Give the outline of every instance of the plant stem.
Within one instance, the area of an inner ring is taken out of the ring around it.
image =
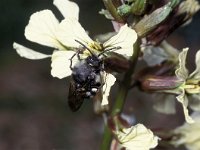
[[[134,72],[135,68],[138,58],[140,51],[140,40],[138,37],[138,39],[134,45],[134,52],[130,60],[131,60],[131,65],[130,69],[126,72],[122,81],[119,87],[119,88],[116,100],[111,112],[111,116],[117,115],[117,114],[121,113],[129,90],[130,88],[131,81],[132,75]],[[101,150],[109,150],[110,146],[111,139],[112,137],[111,133],[109,129],[106,124],[104,131],[103,139],[101,147]]]
[[[122,18],[121,17],[120,15],[119,17],[119,13],[118,15],[117,10],[112,1],[113,0],[103,0],[104,4],[106,8],[110,13],[113,17],[113,19],[114,17],[116,21],[120,22],[124,22]]]

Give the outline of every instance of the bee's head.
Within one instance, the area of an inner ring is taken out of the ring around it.
[[[102,66],[103,62],[104,61],[97,56],[95,55],[91,55],[93,56],[88,56],[86,60],[87,64],[88,64],[93,67],[98,68],[100,68]]]

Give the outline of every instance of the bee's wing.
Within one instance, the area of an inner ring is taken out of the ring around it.
[[[74,112],[78,110],[81,106],[84,100],[84,98],[82,98],[82,93],[76,91],[75,84],[76,83],[72,80],[71,79],[70,84],[68,96],[68,104],[71,110],[72,111]]]

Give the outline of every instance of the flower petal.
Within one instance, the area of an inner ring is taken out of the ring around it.
[[[68,18],[74,18],[78,20],[79,18],[79,9],[78,5],[74,2],[67,0],[54,0],[53,4],[57,7],[64,17],[66,18],[70,17]]]
[[[200,80],[200,49],[196,54],[196,59],[195,60],[196,64],[196,68],[192,74],[191,72],[190,78],[196,79]]]
[[[154,66],[159,64],[159,65],[163,62],[169,59],[170,57],[165,51],[162,47],[149,46],[145,46],[143,50],[143,58],[149,66]]]
[[[127,26],[127,24],[123,26],[120,29],[120,30],[117,35],[114,36],[107,41],[102,45],[108,49],[114,47],[121,47],[121,48],[116,50],[115,52],[116,52],[122,55],[128,56],[132,56],[133,52],[133,44],[136,42],[137,38],[137,33],[132,29]]]
[[[51,74],[53,77],[57,77],[57,78],[61,79],[63,78],[71,75],[72,71],[70,67],[71,62],[70,60],[75,53],[76,52],[70,51],[55,51],[54,53],[53,51],[52,57],[52,61],[51,65],[52,69],[51,70]],[[78,60],[76,56],[75,56],[72,61],[73,65],[77,63]]]
[[[49,55],[37,52],[33,50],[23,46],[19,44],[14,42],[13,44],[13,48],[16,49],[17,53],[22,57],[24,57],[28,59],[34,59],[32,60],[38,59],[42,59],[47,58],[52,56],[50,55]]]
[[[183,110],[185,117],[186,122],[190,123],[194,123],[194,121],[189,115],[188,108],[187,110],[188,104],[188,99],[186,95],[185,96],[185,91],[186,90],[182,89],[182,93],[180,95],[176,97],[178,101],[182,104]]]
[[[188,76],[188,71],[186,67],[186,59],[187,53],[189,49],[188,48],[184,48],[183,50],[179,55],[179,67],[175,72],[176,76],[181,79],[184,80],[186,80]]]
[[[155,136],[154,136],[153,132],[145,127],[145,126],[141,124],[138,124],[129,128],[125,128],[120,131],[116,132],[117,137],[122,146],[128,149],[129,150],[148,150],[157,146],[159,137]]]
[[[29,22],[25,29],[25,35],[27,39],[33,42],[39,43],[39,44],[55,48],[62,49],[63,49],[63,47],[57,40],[55,34],[57,28],[59,23],[57,19],[55,17],[53,13],[49,10],[42,10],[31,15]]]
[[[70,47],[79,47],[80,45],[79,43],[74,40],[77,40],[87,45],[89,43],[93,43],[93,40],[89,37],[84,29],[76,19],[69,18],[65,18],[60,24],[57,33],[57,37],[65,46]]]
[[[108,105],[108,95],[109,97],[111,87],[113,86],[116,80],[116,78],[111,74],[106,74],[105,77],[105,82],[104,80],[105,84],[103,86],[103,97],[101,105],[104,106],[104,105]]]
[[[176,133],[174,134],[179,136],[175,136],[170,143],[176,146],[183,145],[189,150],[199,150],[200,148],[200,117],[200,113],[198,112],[193,112],[191,116],[195,122],[192,124],[185,123],[181,126],[176,128],[173,132]]]

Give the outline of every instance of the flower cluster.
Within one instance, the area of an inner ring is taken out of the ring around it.
[[[114,49],[114,53],[115,52],[124,56],[131,56],[133,53],[133,45],[137,38],[137,33],[126,25],[122,26],[119,32],[114,36],[104,43],[100,43],[91,39],[78,21],[79,9],[78,5],[76,3],[66,0],[55,0],[54,4],[61,12],[65,18],[60,22],[56,18],[53,13],[49,10],[43,10],[35,13],[31,16],[28,24],[25,29],[25,37],[31,41],[42,45],[51,47],[55,48],[52,55],[48,55],[40,53],[16,43],[13,44],[13,46],[21,57],[24,57],[30,59],[41,59],[51,57],[51,68],[51,75],[60,79],[71,75],[72,71],[70,67],[71,62],[71,58],[73,57],[72,62],[73,65],[78,63],[78,58],[73,56],[77,54],[78,49],[83,45],[90,49],[93,53],[98,54],[104,51],[109,51],[109,49]],[[111,86],[115,83],[115,78],[112,74],[106,73],[106,79],[107,81],[103,87],[103,96],[102,105],[108,105],[108,99],[109,93]],[[86,51],[80,57],[85,58],[91,54]]]
[[[190,75],[188,70],[186,67],[186,57],[189,49],[188,48],[184,48],[178,55],[178,60],[174,62],[176,67],[175,72],[175,76],[165,76],[161,77],[161,76],[148,77],[145,82],[143,82],[144,89],[145,88],[150,88],[158,92],[168,93],[177,95],[176,98],[182,105],[185,117],[185,120],[189,123],[194,123],[193,119],[189,116],[188,107],[188,106],[194,111],[200,111],[200,100],[199,96],[200,92],[200,71],[199,67],[200,61],[199,63],[200,57],[200,51],[197,52],[195,61],[196,63],[196,68]],[[159,111],[167,114],[171,114],[175,112],[175,108],[174,97],[173,95],[160,94],[159,98],[157,95],[157,99],[162,99],[162,101],[158,100],[154,105],[155,109]]]

